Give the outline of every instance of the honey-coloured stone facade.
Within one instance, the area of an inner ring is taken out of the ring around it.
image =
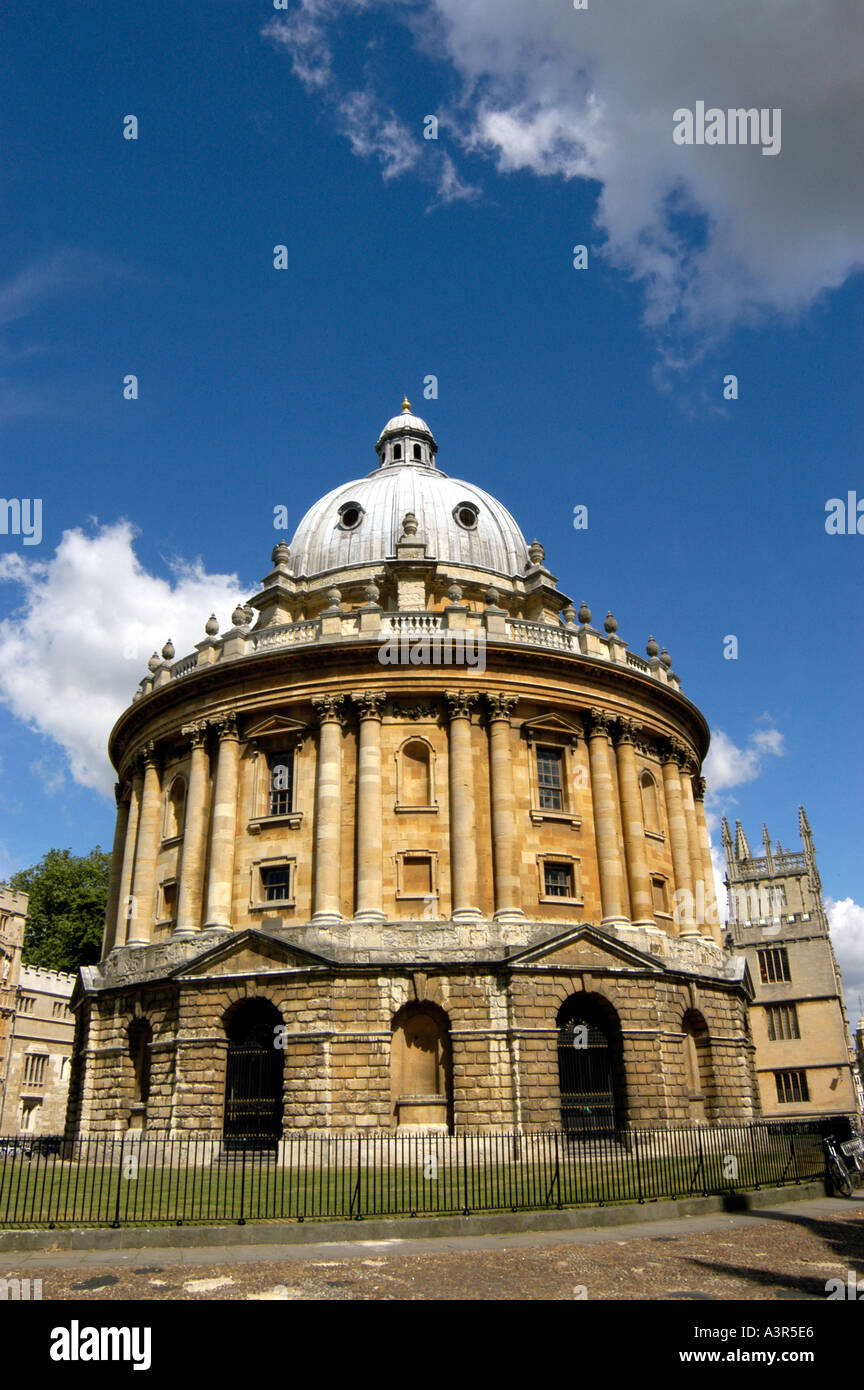
[[[629,651],[609,613],[602,633],[559,592],[538,541],[528,546],[509,512],[481,490],[439,473],[429,426],[405,409],[381,432],[378,472],[328,493],[301,523],[291,545],[278,544],[261,592],[235,610],[228,632],[211,618],[194,655],[177,660],[167,643],[111,734],[119,803],[102,962],[83,971],[75,999],[79,1023],[69,1120],[72,1129],[123,1134],[128,1128],[242,1138],[244,1123],[292,1131],[608,1128],[749,1119],[759,1112],[746,1005],[753,992],[743,958],[725,951],[716,906],[700,771],[708,746],[708,728],[652,637],[644,659]]]

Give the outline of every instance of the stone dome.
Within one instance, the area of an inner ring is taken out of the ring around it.
[[[523,575],[531,565],[527,543],[515,519],[499,501],[474,484],[449,477],[435,467],[434,457],[437,447],[427,423],[411,413],[407,400],[400,415],[390,419],[378,439],[379,468],[364,478],[338,486],[314,504],[303,517],[291,541],[291,565],[296,576],[311,577],[394,557],[406,514],[413,513],[418,522],[417,539],[425,542],[428,559],[480,569],[508,577]]]

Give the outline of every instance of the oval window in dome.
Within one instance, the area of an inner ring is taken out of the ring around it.
[[[354,530],[360,523],[364,514],[363,508],[356,502],[351,501],[344,504],[339,508],[339,525],[341,529],[348,530]]]
[[[476,528],[478,520],[479,510],[476,505],[470,502],[465,501],[460,503],[454,508],[453,515],[458,524],[465,529],[470,530]]]

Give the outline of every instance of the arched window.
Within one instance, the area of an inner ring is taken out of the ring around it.
[[[391,1055],[392,1118],[395,1126],[401,1129],[417,1127],[449,1130],[452,1120],[452,1074],[449,1021],[445,1012],[430,1002],[415,1002],[405,1006],[394,1018],[392,1028]]]
[[[186,782],[182,775],[178,775],[173,780],[169,788],[165,811],[165,818],[164,839],[176,838],[183,834],[185,816]]]
[[[393,458],[401,460],[402,456],[402,447],[401,443],[396,443],[393,447]]]
[[[416,809],[435,810],[434,763],[434,751],[426,739],[414,738],[406,741],[397,753],[397,809],[404,810]]]
[[[422,456],[421,453],[421,446],[416,443],[413,446],[413,460],[420,460]]]
[[[626,1077],[624,1066],[622,1033],[617,1012],[605,998],[595,993],[578,993],[565,1001],[558,1013],[558,1063],[562,1126],[566,1134],[589,1137],[599,1134],[613,1134],[625,1127],[627,1116]]]
[[[643,824],[646,832],[658,835],[662,833],[662,825],[660,815],[658,791],[656,781],[650,772],[643,771],[639,779],[642,800],[643,816]]]

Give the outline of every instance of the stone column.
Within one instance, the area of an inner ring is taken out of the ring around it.
[[[695,929],[692,873],[689,854],[689,841],[678,767],[685,761],[686,751],[680,741],[672,740],[665,746],[662,756],[662,769],[676,893],[673,920],[677,935],[686,936],[700,935]],[[676,895],[680,893],[686,895],[683,900]]]
[[[202,912],[206,819],[206,805],[209,776],[209,763],[206,742],[206,723],[197,722],[182,729],[183,734],[189,737],[191,748],[191,761],[185,809],[184,832],[180,870],[175,936],[186,937],[200,929]]]
[[[492,834],[495,901],[494,919],[504,925],[523,922],[519,877],[515,863],[517,832],[512,760],[512,740],[510,718],[519,700],[511,695],[487,695],[486,700],[489,712]]]
[[[646,849],[642,804],[634,744],[642,726],[629,718],[618,720],[616,749],[621,807],[630,895],[631,919],[635,926],[654,928],[653,901]]]
[[[210,721],[218,736],[218,757],[213,798],[210,843],[210,858],[205,927],[231,928],[234,859],[235,854],[239,757],[239,739],[234,712],[229,712]]]
[[[152,929],[155,913],[156,866],[159,848],[161,811],[161,781],[153,742],[149,742],[141,752],[143,768],[143,786],[132,889],[132,907],[128,945],[147,945],[152,937]]]
[[[102,957],[107,956],[115,944],[117,937],[120,890],[130,806],[130,790],[117,783],[115,789],[116,814],[107,902],[106,909]]]
[[[717,901],[709,835],[704,808],[704,798],[706,790],[706,782],[704,778],[696,777],[693,784],[696,816],[703,863],[706,901],[706,922],[714,939],[718,945],[723,945],[723,925],[720,921]]]
[[[619,854],[616,794],[610,758],[610,741],[611,715],[605,710],[592,707],[589,718],[589,755],[593,812],[602,908],[602,925],[619,925],[626,922],[624,869]]]
[[[694,928],[703,928],[705,924],[705,913],[707,898],[707,887],[704,880],[704,866],[693,792],[693,764],[688,762],[682,770],[680,778],[682,793],[682,799],[687,829],[691,877],[694,896]]]
[[[340,707],[344,701],[342,695],[329,695],[314,699],[312,703],[320,723],[316,791],[314,838],[314,873],[313,922],[334,924],[342,921],[340,868],[341,828],[341,745],[343,716]]]
[[[478,921],[481,917],[478,902],[478,881],[474,792],[471,741],[471,710],[477,699],[475,694],[461,690],[445,692],[449,718],[448,762],[449,785],[451,895],[451,913],[454,921]]]
[[[117,909],[115,941],[117,945],[126,945],[130,934],[132,909],[132,889],[138,830],[143,790],[143,770],[137,757],[134,762],[120,880]]]
[[[356,811],[356,885],[355,918],[360,921],[377,922],[385,920],[383,908],[383,845],[382,800],[381,735],[382,710],[387,698],[385,691],[352,692],[351,698],[359,710],[359,730]]]

